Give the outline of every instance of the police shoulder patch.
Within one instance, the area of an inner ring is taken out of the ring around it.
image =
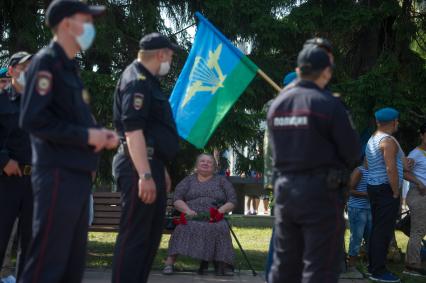
[[[134,94],[133,105],[135,110],[140,110],[142,108],[144,99],[144,95],[140,93],[136,93]]]
[[[39,71],[37,74],[36,86],[36,91],[39,95],[43,96],[47,94],[51,90],[52,84],[52,75],[50,72],[46,71]]]

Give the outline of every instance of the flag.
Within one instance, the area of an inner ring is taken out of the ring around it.
[[[170,97],[170,102],[179,135],[198,148],[203,148],[223,118],[257,73],[258,67],[223,35],[205,18],[197,12],[199,23],[193,45],[187,60]]]

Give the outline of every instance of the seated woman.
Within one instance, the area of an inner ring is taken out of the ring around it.
[[[234,252],[230,232],[227,223],[223,220],[218,222],[210,223],[206,221],[190,220],[190,218],[196,216],[197,214],[209,212],[210,208],[215,207],[221,213],[226,213],[232,211],[236,203],[236,195],[231,183],[223,176],[215,175],[216,167],[216,163],[213,156],[208,154],[202,154],[197,157],[196,164],[195,173],[185,178],[177,185],[174,195],[174,205],[177,210],[188,215],[188,220],[186,225],[177,225],[170,239],[169,244],[168,257],[163,271],[164,275],[173,273],[173,264],[175,263],[177,255],[183,255],[202,260],[206,262],[211,261],[217,262],[217,267],[216,271],[217,275],[227,275],[226,265],[233,265],[234,259]],[[201,266],[199,272],[203,272]]]

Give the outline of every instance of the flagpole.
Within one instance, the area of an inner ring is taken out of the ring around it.
[[[278,92],[280,92],[282,90],[271,78],[260,69],[258,69],[257,72],[263,79],[267,82]]]

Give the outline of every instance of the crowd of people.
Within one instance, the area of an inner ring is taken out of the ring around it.
[[[101,150],[118,148],[113,160],[113,174],[121,195],[121,222],[115,246],[111,280],[116,283],[146,282],[161,239],[166,205],[166,194],[172,186],[166,164],[175,158],[179,148],[178,135],[169,102],[160,85],[160,79],[169,73],[174,53],[181,48],[159,33],[146,34],[139,42],[139,52],[121,75],[114,93],[113,116],[115,131],[99,127],[90,110],[90,95],[82,81],[75,58],[77,53],[89,49],[95,37],[94,18],[103,14],[106,8],[74,0],[53,0],[46,10],[46,23],[54,35],[50,44],[33,55],[23,51],[10,55],[7,68],[0,69],[0,236],[0,261],[10,257],[10,243],[16,233],[19,245],[16,273],[18,283],[81,282],[84,273],[89,218],[91,186]],[[386,268],[386,258],[390,242],[394,237],[395,223],[400,212],[402,180],[406,178],[411,184],[406,200],[411,216],[411,227],[404,273],[411,276],[426,276],[426,271],[422,265],[420,251],[426,227],[426,124],[419,126],[420,144],[406,156],[395,136],[399,126],[399,112],[390,106],[375,111],[377,129],[368,141],[363,152],[346,107],[340,99],[327,88],[333,74],[334,60],[332,45],[326,39],[314,38],[307,41],[298,55],[296,71],[286,76],[282,93],[268,104],[267,119],[268,129],[265,140],[265,189],[274,192],[275,203],[274,208],[275,221],[266,276],[267,282],[338,282],[344,251],[344,212],[346,187],[350,195],[347,205],[350,226],[349,265],[356,267],[363,241],[367,252],[369,278],[376,282],[400,282],[399,278]],[[194,173],[186,177],[176,186],[173,203],[180,216],[170,240],[163,273],[169,275],[174,273],[174,265],[179,255],[192,257],[201,261],[198,273],[203,274],[212,261],[217,275],[233,275],[235,257],[228,223],[224,217],[236,206],[236,193],[227,178],[216,174],[217,161],[211,154],[201,154],[196,159]],[[255,208],[259,200],[254,198]]]
[[[350,192],[347,204],[350,232],[348,263],[350,267],[357,266],[362,243],[367,254],[368,270],[366,274],[373,282],[400,282],[399,278],[386,267],[386,259],[391,241],[395,242],[395,225],[401,210],[401,193],[403,178],[411,183],[407,198],[408,207],[412,212],[410,238],[407,250],[404,274],[417,277],[426,277],[426,271],[422,264],[420,253],[422,242],[426,234],[424,216],[425,194],[423,181],[426,171],[423,165],[425,158],[424,136],[426,123],[419,128],[421,144],[406,157],[399,143],[393,136],[398,130],[399,112],[390,106],[375,111],[377,130],[370,138],[363,152],[349,120],[345,107],[339,97],[328,90],[327,86],[332,74],[333,58],[331,44],[324,39],[316,38],[306,42],[298,57],[297,80],[285,88],[269,107],[268,116],[269,145],[272,150],[273,170],[265,170],[273,180],[275,191],[275,226],[270,248],[270,256],[266,269],[268,282],[337,282],[339,273],[342,269],[339,263],[343,257],[343,209],[345,205],[345,188]],[[266,153],[265,161],[270,157]],[[353,168],[352,174],[347,173]]]

